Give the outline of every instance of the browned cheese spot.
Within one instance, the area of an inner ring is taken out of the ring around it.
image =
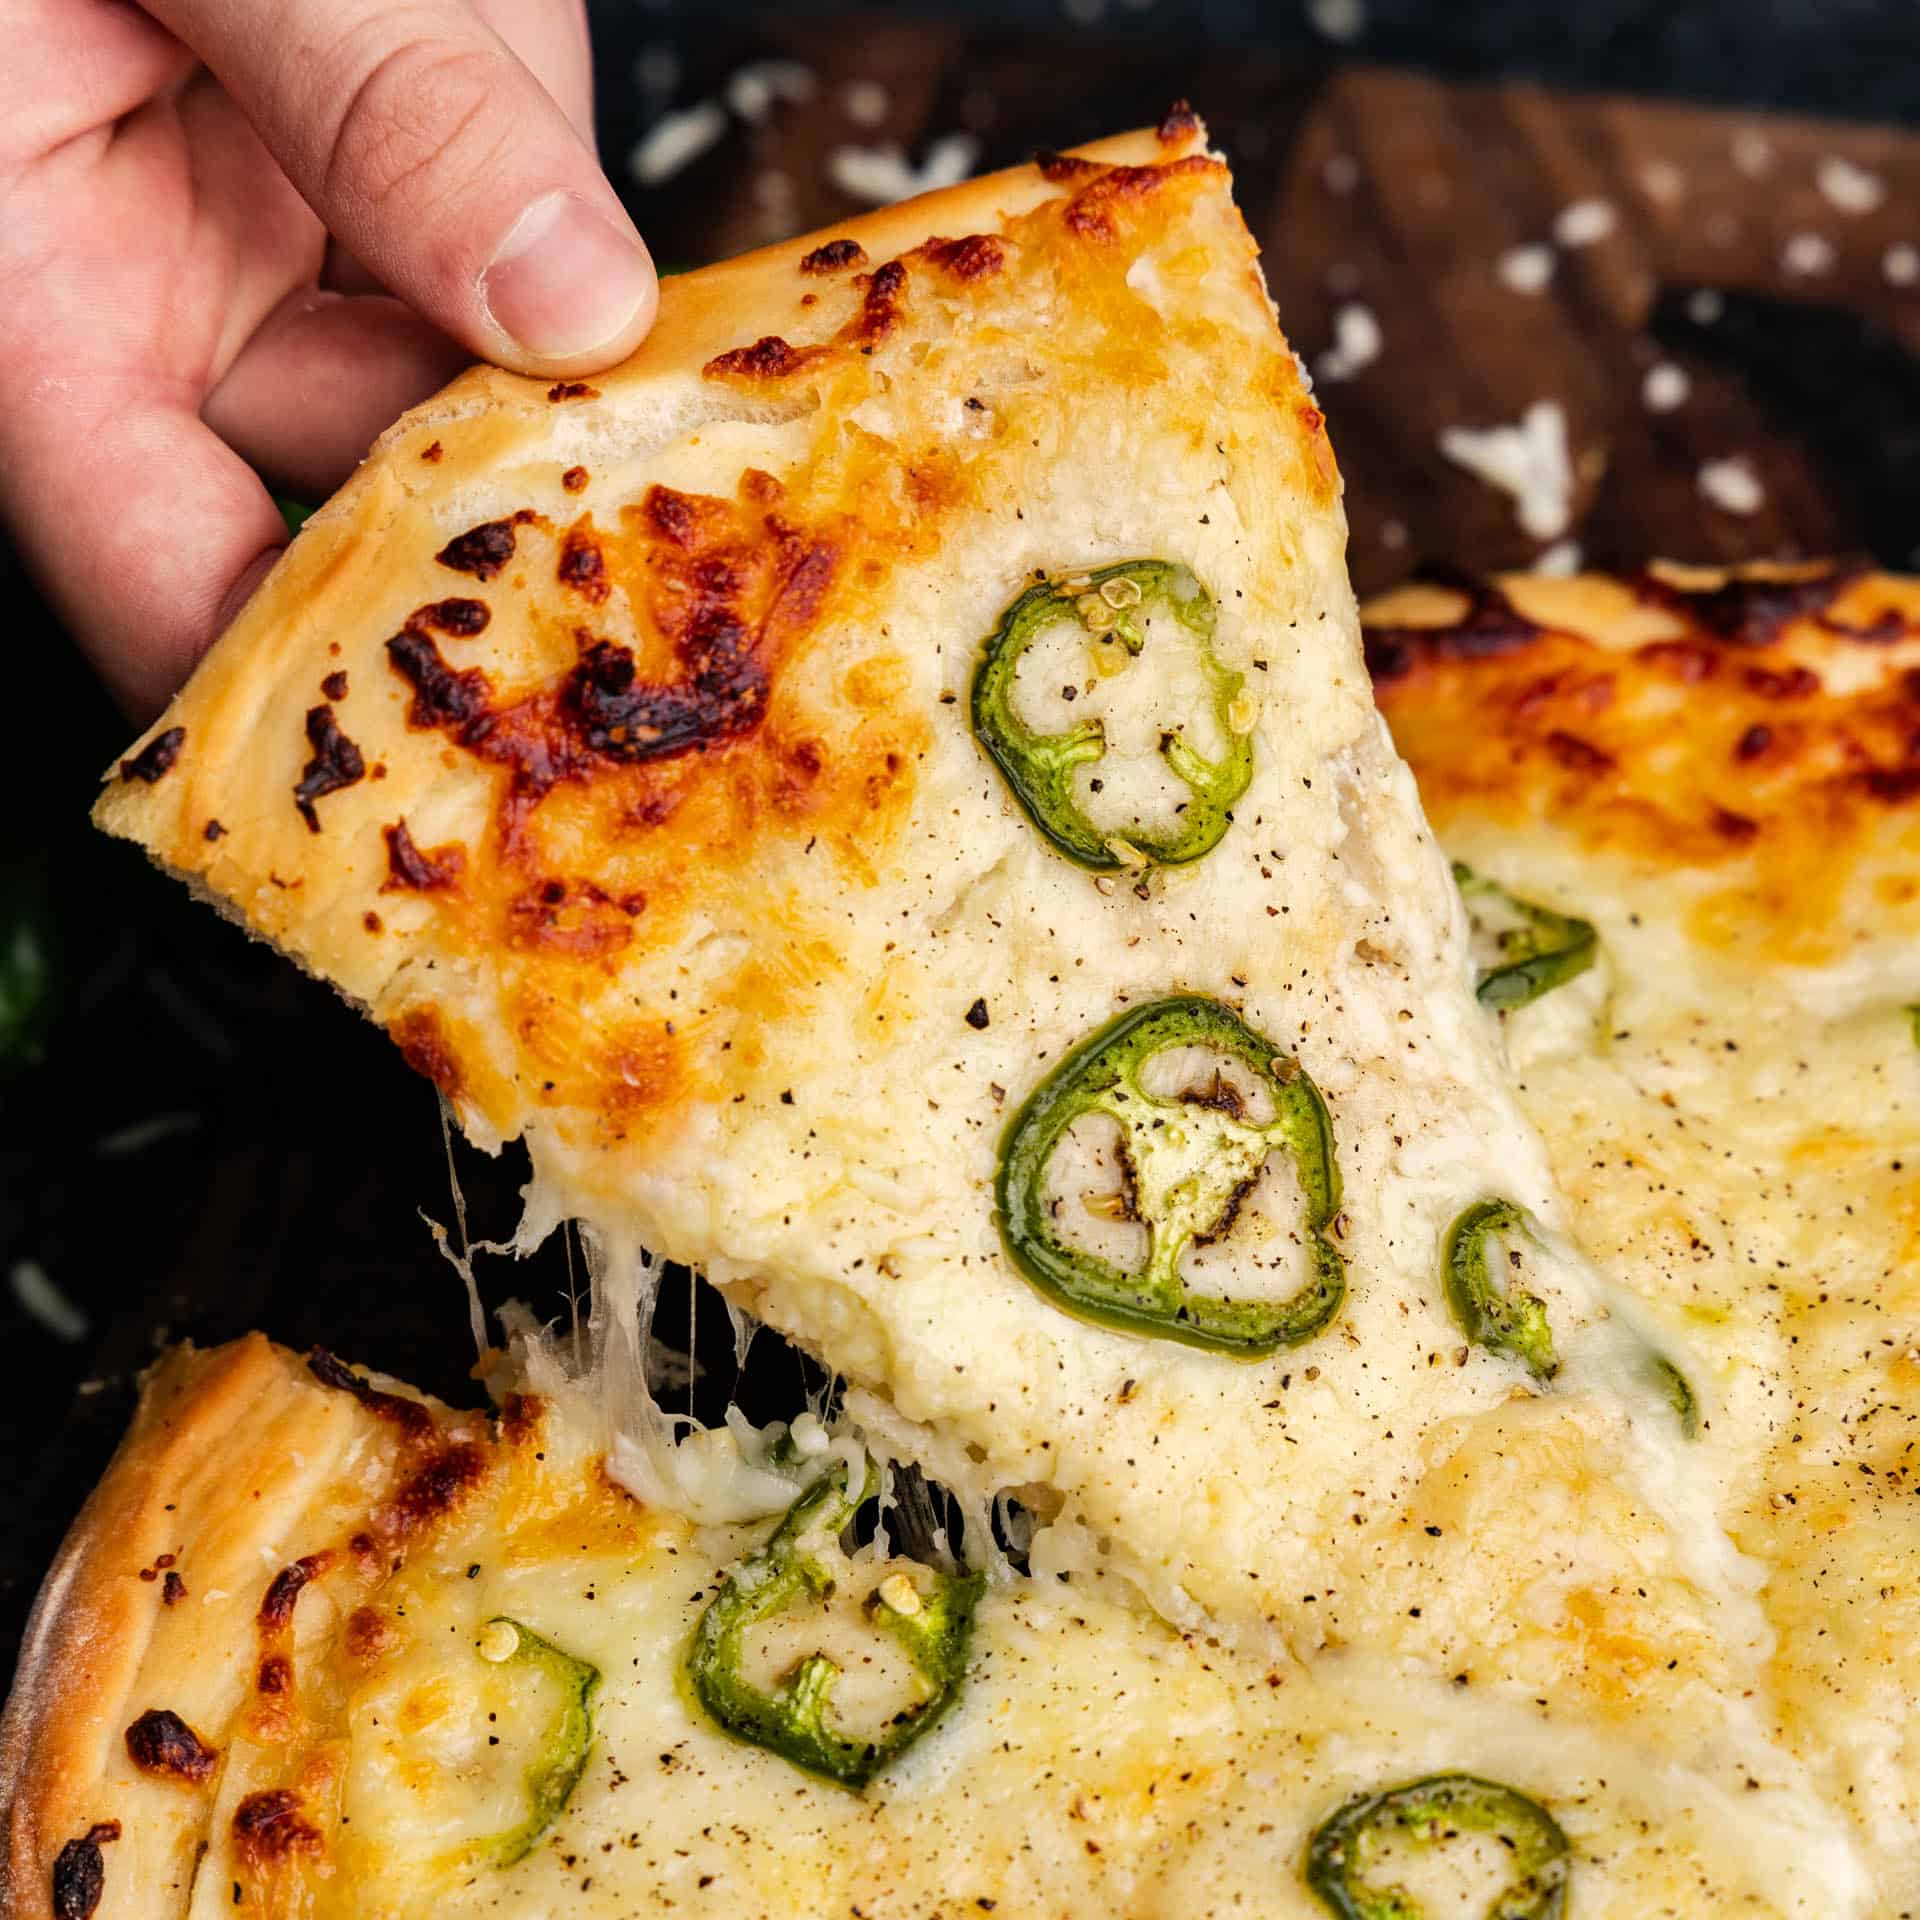
[[[584,381],[562,381],[548,388],[547,397],[550,402],[558,403],[599,397],[599,390]]]
[[[330,704],[311,708],[305,718],[305,731],[312,753],[293,791],[297,807],[311,832],[318,833],[321,828],[316,806],[317,799],[359,783],[365,776],[365,760],[359,748],[339,727]]]
[[[331,1552],[323,1551],[299,1559],[280,1570],[269,1584],[257,1616],[259,1626],[266,1631],[277,1631],[285,1628],[291,1621],[300,1594],[309,1583],[329,1570],[336,1558]]]
[[[382,885],[381,892],[401,891],[432,892],[456,885],[466,865],[465,848],[454,842],[423,851],[416,846],[403,819],[382,829],[387,849],[389,877]]]
[[[583,528],[574,528],[566,534],[557,566],[557,579],[595,605],[605,602],[610,589],[601,548],[591,533]]]
[[[452,570],[471,574],[484,581],[492,580],[513,559],[516,549],[516,516],[476,525],[449,542],[436,556],[438,562]]]
[[[256,1870],[280,1863],[295,1854],[319,1855],[325,1846],[320,1831],[302,1817],[304,1800],[294,1788],[277,1788],[253,1792],[241,1801],[234,1814],[232,1824],[235,1854],[242,1862]]]
[[[124,1740],[131,1760],[145,1773],[197,1785],[205,1782],[213,1773],[219,1755],[180,1716],[168,1709],[149,1709],[127,1727]]]
[[[837,238],[824,243],[804,256],[799,263],[799,271],[809,275],[826,275],[865,265],[868,257],[861,244],[850,238]]]
[[[407,1441],[420,1441],[437,1431],[429,1410],[417,1401],[375,1388],[327,1350],[316,1346],[308,1356],[308,1367],[313,1376],[325,1386],[352,1394],[374,1416],[398,1428]]]
[[[104,1894],[104,1864],[100,1846],[120,1839],[121,1822],[112,1820],[94,1824],[86,1835],[66,1841],[56,1859],[51,1875],[51,1907],[54,1920],[91,1920]]]
[[[1175,101],[1156,130],[1157,140],[1164,145],[1179,145],[1193,137],[1200,129],[1199,117],[1188,100],[1182,98]]]

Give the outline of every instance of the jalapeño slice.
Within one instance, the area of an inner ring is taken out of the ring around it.
[[[493,1867],[506,1868],[524,1857],[565,1807],[585,1767],[593,1735],[593,1706],[602,1676],[596,1667],[569,1654],[515,1620],[500,1615],[486,1623],[486,1635],[498,1637],[499,1653],[483,1639],[482,1656],[518,1665],[545,1678],[559,1697],[558,1711],[525,1773],[528,1813],[522,1823],[481,1843],[475,1853]]]
[[[1451,1313],[1469,1340],[1493,1352],[1510,1354],[1521,1360],[1535,1381],[1543,1384],[1557,1372],[1558,1362],[1545,1303],[1533,1294],[1500,1284],[1493,1270],[1493,1253],[1499,1241],[1510,1236],[1537,1244],[1530,1214],[1504,1198],[1477,1202],[1458,1215],[1447,1230],[1443,1256],[1444,1289]]]
[[[1015,600],[984,644],[971,689],[973,730],[1036,827],[1061,853],[1087,869],[1099,871],[1188,863],[1208,854],[1231,825],[1231,809],[1248,788],[1254,764],[1251,737],[1231,724],[1244,677],[1223,666],[1212,649],[1216,610],[1210,594],[1184,565],[1143,558],[1038,581]],[[1161,733],[1158,753],[1187,793],[1175,824],[1158,833],[1135,824],[1124,831],[1101,826],[1087,813],[1078,772],[1107,754],[1106,729],[1097,716],[1057,733],[1037,733],[1015,709],[1015,685],[1022,657],[1045,630],[1064,620],[1074,621],[1118,669],[1147,650],[1149,615],[1176,622],[1190,637],[1225,750],[1220,759],[1209,759],[1190,744],[1179,722]]]
[[[1030,1095],[1004,1136],[996,1187],[1000,1232],[1013,1263],[1058,1306],[1122,1330],[1254,1358],[1312,1338],[1334,1319],[1345,1293],[1344,1262],[1327,1234],[1342,1201],[1330,1115],[1317,1087],[1298,1063],[1214,1000],[1182,995],[1130,1010],[1082,1044]],[[1305,1201],[1306,1280],[1290,1298],[1239,1300],[1194,1291],[1177,1271],[1188,1248],[1229,1232],[1242,1200],[1275,1150],[1288,1154]],[[1130,1216],[1148,1229],[1145,1264],[1135,1271],[1059,1239],[1047,1190],[1049,1165],[1072,1124],[1090,1113],[1108,1116],[1119,1128]],[[1221,1080],[1163,1097],[1146,1090],[1142,1072],[1156,1055],[1190,1046],[1223,1054],[1246,1072],[1272,1104],[1271,1119],[1251,1121],[1238,1091]]]
[[[880,1580],[866,1603],[867,1619],[901,1646],[923,1691],[921,1699],[868,1739],[841,1730],[830,1711],[840,1668],[820,1651],[807,1656],[772,1690],[756,1685],[745,1673],[746,1637],[753,1627],[805,1602],[825,1603],[852,1570],[836,1542],[862,1503],[879,1489],[878,1470],[870,1465],[861,1486],[851,1487],[850,1472],[824,1478],[795,1502],[763,1547],[734,1567],[699,1622],[687,1660],[687,1674],[701,1706],[724,1730],[842,1786],[858,1790],[931,1729],[957,1698],[965,1677],[973,1617],[984,1579],[920,1567],[918,1580],[899,1572]]]
[[[1472,926],[1476,956],[1483,960],[1476,984],[1477,999],[1488,1008],[1503,1011],[1521,1007],[1577,977],[1593,964],[1598,946],[1596,929],[1590,922],[1523,900],[1456,860],[1452,869]]]
[[[1305,1867],[1307,1885],[1338,1920],[1423,1920],[1427,1909],[1403,1887],[1378,1882],[1374,1873],[1380,1854],[1393,1842],[1425,1851],[1466,1835],[1489,1834],[1503,1850],[1508,1878],[1483,1910],[1485,1920],[1559,1920],[1565,1909],[1570,1866],[1568,1838],[1550,1814],[1534,1800],[1502,1784],[1465,1773],[1431,1776],[1392,1789],[1356,1796],[1335,1812],[1311,1837]]]

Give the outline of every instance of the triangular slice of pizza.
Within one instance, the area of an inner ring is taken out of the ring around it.
[[[1750,1576],[1715,1525],[1704,1456],[1685,1439],[1707,1388],[1566,1245],[1543,1155],[1504,1089],[1453,882],[1373,707],[1346,570],[1338,472],[1217,158],[1190,113],[668,283],[654,335],[617,371],[555,386],[477,370],[399,424],[320,513],[162,720],[109,776],[98,816],[381,1020],[478,1142],[524,1138],[533,1166],[524,1238],[577,1216],[595,1245],[598,1361],[615,1425],[639,1428],[646,1251],[688,1263],[845,1376],[855,1418],[971,1501],[1011,1495],[1041,1521],[1036,1567],[1119,1577],[1171,1619],[1278,1637],[1298,1654],[1371,1640],[1435,1670],[1633,1714],[1684,1660],[1710,1728],[1765,1652]]]

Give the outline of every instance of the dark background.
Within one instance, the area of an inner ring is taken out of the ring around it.
[[[1364,304],[1387,338],[1380,364],[1322,390],[1348,477],[1356,578],[1375,590],[1432,556],[1478,566],[1527,565],[1537,554],[1506,501],[1438,458],[1439,427],[1510,419],[1542,396],[1564,405],[1577,454],[1573,533],[1590,563],[1632,567],[1656,549],[1711,558],[1859,549],[1911,565],[1920,452],[1920,292],[1889,272],[1889,250],[1920,242],[1919,11],[1907,0],[1734,0],[1682,6],[1612,0],[1319,0],[1313,8],[1238,0],[1026,0],[858,15],[793,2],[763,19],[727,6],[599,0],[602,152],[664,264],[678,267],[849,216],[862,203],[835,183],[836,154],[891,144],[916,166],[958,135],[981,168],[1160,115],[1174,94],[1190,93],[1229,150],[1288,330],[1311,359],[1330,344],[1341,305]],[[460,1282],[435,1256],[417,1208],[451,1216],[435,1101],[375,1031],[86,825],[95,780],[129,736],[0,547],[17,708],[0,772],[0,1025],[40,956],[49,993],[0,1081],[0,1319],[8,1384],[0,1430],[13,1470],[0,1494],[0,1647],[10,1645],[40,1572],[125,1421],[137,1372],[166,1338],[217,1340],[256,1325],[295,1345],[320,1341],[452,1396],[474,1396]],[[1551,291],[1529,302],[1500,289],[1492,265],[1507,246],[1540,240],[1563,205],[1596,194],[1620,211],[1620,232],[1599,247],[1560,254]],[[632,156],[666,116],[692,114],[714,137],[668,177],[643,187]],[[478,1236],[510,1226],[518,1167],[460,1149]],[[1733,453],[1752,461],[1766,504],[1751,516],[1713,510],[1695,484],[1701,461]],[[482,1270],[489,1294],[562,1306],[567,1269],[557,1246],[524,1271]],[[1817,191],[1820,161],[1838,153],[1885,182],[1883,205],[1847,215]],[[1664,359],[1688,374],[1688,405],[1656,416],[1640,398],[1645,369]],[[1832,264],[1815,277],[1788,272],[1782,249],[1808,231],[1831,243]],[[788,61],[772,102],[739,91],[742,68]],[[1650,160],[1685,184],[1671,203],[1645,188]],[[66,1305],[30,1311],[42,1273]]]

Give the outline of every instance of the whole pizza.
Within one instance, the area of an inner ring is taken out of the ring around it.
[[[487,1411],[442,1406],[352,1356],[247,1341],[169,1353],[41,1594],[3,1730],[7,1913],[68,1919],[705,1915],[786,1920],[1873,1916],[1920,1912],[1920,1522],[1911,1475],[1920,1324],[1920,585],[1839,565],[1561,579],[1432,577],[1356,609],[1335,458],[1202,125],[1182,108],[1163,123],[667,282],[658,327],[631,361],[587,383],[474,371],[393,427],[103,788],[96,817],[383,1024],[473,1142],[528,1154],[522,1250],[567,1224],[589,1250],[593,1298],[575,1323],[475,1316]],[[670,1260],[814,1359],[834,1385],[772,1424],[698,1427],[660,1410],[652,1296]]]

